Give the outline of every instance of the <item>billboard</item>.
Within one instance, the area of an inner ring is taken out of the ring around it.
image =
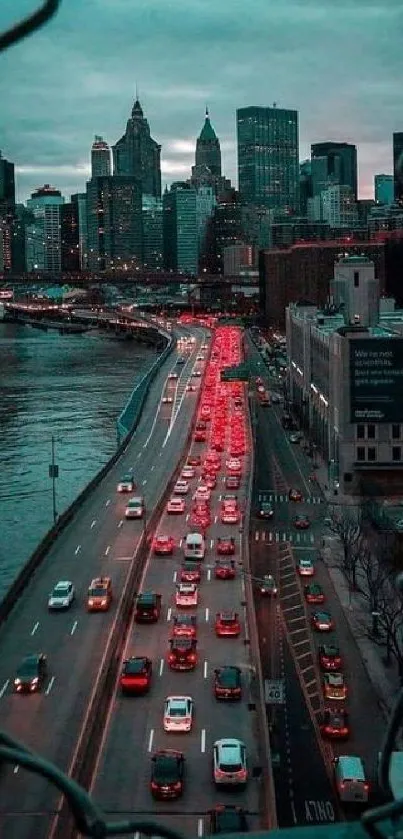
[[[351,423],[380,422],[399,423],[403,422],[403,338],[367,338],[359,340],[350,339],[350,419]]]

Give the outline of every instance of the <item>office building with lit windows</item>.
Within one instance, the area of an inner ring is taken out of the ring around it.
[[[53,272],[57,273],[61,271],[61,206],[66,202],[60,191],[47,184],[35,191],[27,201],[27,207],[32,213],[35,220],[32,225],[28,225],[25,232],[26,238],[26,268],[27,272],[37,271]]]
[[[129,176],[106,176],[92,178],[87,184],[87,222],[88,266],[89,270],[125,270],[141,264],[142,260],[142,204],[141,187],[136,178]]]
[[[261,205],[270,209],[298,212],[299,208],[299,158],[298,111],[280,108],[274,107],[246,107],[237,110],[238,183],[241,203]]]
[[[109,144],[100,136],[96,134],[91,150],[91,177],[106,176],[111,175],[111,152]]]
[[[334,493],[357,494],[376,491],[377,495],[403,494],[403,390],[401,384],[403,373],[403,311],[396,311],[393,298],[381,298],[374,263],[366,257],[343,254],[336,260],[327,304],[319,308],[307,301],[290,304],[286,311],[286,333],[289,364],[288,379],[288,397],[307,434],[319,448],[329,465],[329,486]]]
[[[403,202],[403,132],[397,132],[393,134],[393,159],[394,181],[394,195],[395,201]]]
[[[196,196],[196,189],[187,182],[176,182],[171,185],[170,191],[166,190],[163,196],[163,227],[164,249],[164,265],[167,270],[195,275],[198,271],[198,234]]]
[[[393,175],[385,174],[376,174],[374,177],[374,187],[375,203],[383,205],[389,205],[393,203],[394,199],[394,180]]]

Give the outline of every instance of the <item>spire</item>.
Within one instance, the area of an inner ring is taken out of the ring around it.
[[[137,89],[136,91],[136,99],[133,106],[132,111],[132,117],[136,118],[143,118],[143,111],[137,95]]]
[[[201,133],[200,132],[199,140],[203,142],[213,141],[217,141],[217,137],[215,132],[211,124],[210,120],[208,107],[206,105],[205,120]]]

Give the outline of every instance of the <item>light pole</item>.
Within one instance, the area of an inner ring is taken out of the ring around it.
[[[51,441],[51,463],[49,466],[49,476],[52,481],[52,502],[53,522],[55,526],[58,516],[56,505],[56,480],[59,476],[59,466],[55,462],[55,439],[52,434]]]

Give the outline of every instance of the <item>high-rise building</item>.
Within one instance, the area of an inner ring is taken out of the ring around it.
[[[299,211],[299,190],[298,111],[274,107],[246,107],[237,110],[238,175],[240,196],[243,203],[251,203],[274,209]]]
[[[338,184],[331,186],[321,192],[322,214],[322,220],[328,223],[331,228],[354,228],[358,222],[357,206],[352,189],[348,186]]]
[[[308,159],[301,162],[299,166],[299,182],[300,204],[300,214],[303,216],[307,216],[308,208],[308,201],[312,196],[312,184],[311,161]]]
[[[160,160],[161,146],[151,137],[149,124],[143,113],[140,103],[136,98],[127,124],[125,133],[112,148],[113,152],[114,174],[135,177],[140,185],[142,194],[161,198],[161,169]]]
[[[358,191],[357,168],[357,149],[355,145],[343,142],[323,142],[311,144],[311,164],[312,192],[314,197],[318,195],[325,189],[334,185],[349,186],[353,192],[355,200],[357,200]]]
[[[2,157],[2,154],[0,150],[0,217],[9,212],[13,213],[15,208],[15,186],[14,163],[8,161]]]
[[[29,225],[26,229],[26,265],[27,271],[43,271],[59,273],[61,269],[61,207],[65,200],[60,191],[46,184],[44,186],[36,190],[27,201],[27,208],[32,211],[35,220],[33,225]]]
[[[111,151],[108,143],[100,136],[96,134],[91,150],[91,176],[92,178],[100,176],[107,176],[111,174]]]
[[[71,202],[76,206],[76,214],[78,218],[78,229],[79,251],[79,266],[80,270],[86,270],[88,266],[87,241],[88,237],[87,208],[87,197],[86,193],[76,193],[71,196]]]
[[[197,275],[198,267],[198,247],[196,201],[196,191],[191,184],[183,182],[176,182],[171,185],[170,191],[166,190],[163,197],[164,266],[169,270]]]
[[[195,167],[206,167],[214,176],[221,177],[221,156],[220,143],[212,126],[210,120],[208,109],[206,107],[205,121],[202,129],[196,144]]]
[[[393,159],[394,181],[394,197],[396,201],[403,201],[403,132],[397,132],[393,134]]]
[[[106,176],[93,178],[87,184],[88,253],[88,268],[94,271],[101,270],[130,268],[141,263],[142,257],[142,205],[140,184],[133,176]]]
[[[216,205],[216,200],[213,186],[205,185],[200,185],[196,190],[196,211],[197,233],[198,245],[199,265],[205,265],[208,247],[207,236],[209,220],[211,219]]]
[[[60,211],[61,241],[61,270],[64,272],[78,272],[80,269],[79,229],[78,206],[77,202],[70,201],[61,206]]]
[[[388,205],[392,204],[394,199],[394,179],[393,175],[387,174],[376,174],[374,177],[374,187],[375,201],[377,204]]]
[[[144,268],[153,269],[161,269],[163,266],[163,217],[162,200],[149,196],[143,196],[142,203],[143,239],[143,257],[142,259]]]

